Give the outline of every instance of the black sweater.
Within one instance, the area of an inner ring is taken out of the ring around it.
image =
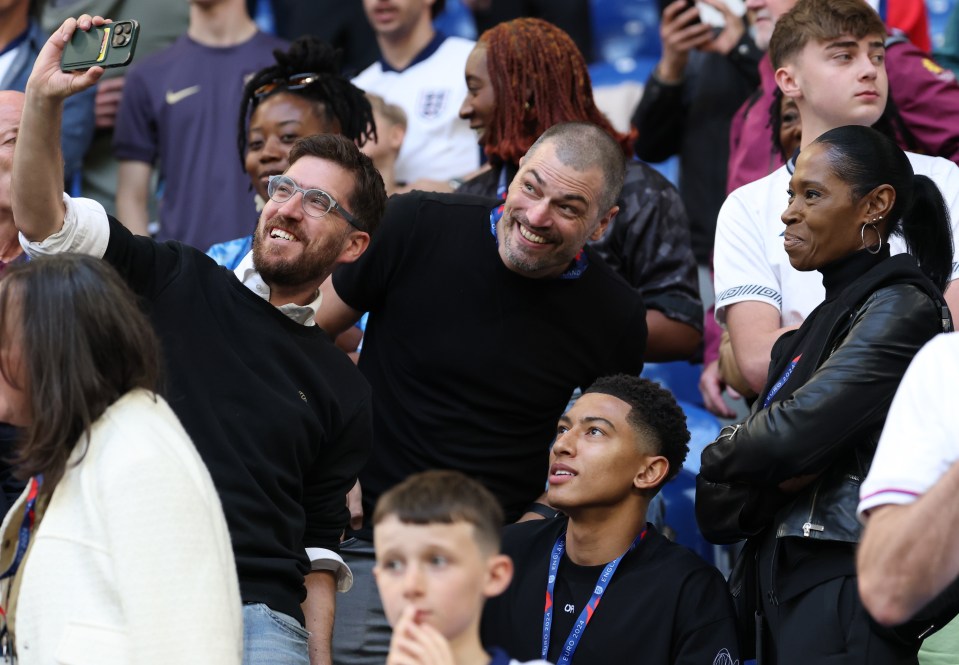
[[[165,371],[165,394],[208,467],[220,497],[230,530],[244,602],[259,602],[302,620],[300,604],[305,597],[303,579],[310,566],[304,547],[336,549],[349,517],[344,498],[370,450],[370,387],[322,330],[297,324],[239,282],[233,274],[193,248],[175,242],[161,243],[135,236],[111,218],[110,241],[104,257],[144,299],[162,343]]]
[[[490,229],[490,211],[497,202],[470,196],[417,193],[392,197],[377,237],[359,261],[340,267],[332,277],[338,295],[354,309],[371,312],[359,366],[374,389],[374,453],[361,475],[365,515],[370,516],[377,497],[412,473],[431,468],[456,468],[479,480],[501,500],[510,522],[522,514],[524,507],[544,491],[548,462],[548,452],[558,419],[575,387],[586,387],[597,377],[617,372],[640,373],[646,338],[645,310],[641,296],[590,251],[589,268],[577,279],[530,279],[505,267]]]
[[[731,665],[739,660],[733,606],[722,575],[692,552],[667,540],[649,524],[646,537],[623,558],[585,630],[572,659],[572,665],[628,664],[658,665],[707,664]],[[515,561],[514,581],[505,593],[486,602],[481,628],[483,645],[502,647],[520,661],[540,657],[544,612],[544,602],[551,550],[559,535],[566,530],[567,519],[561,518],[512,524],[504,530],[503,551]],[[561,561],[555,586],[553,620],[547,660],[555,662],[568,635],[605,566],[592,567],[576,566],[564,555]]]

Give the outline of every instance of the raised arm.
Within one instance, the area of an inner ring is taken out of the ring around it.
[[[102,67],[94,67],[84,72],[65,73],[60,71],[59,64],[63,49],[77,28],[88,30],[94,25],[103,25],[106,20],[85,15],[76,20],[69,19],[51,36],[40,52],[26,87],[26,99],[14,156],[12,183],[12,204],[15,223],[26,238],[33,241],[43,240],[61,229],[65,213],[62,195],[62,157],[60,145],[61,118],[65,99],[94,85],[103,73]]]

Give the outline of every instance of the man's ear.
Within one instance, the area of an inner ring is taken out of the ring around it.
[[[641,490],[653,489],[661,484],[665,479],[669,472],[669,462],[664,456],[652,456],[644,458],[644,466],[638,470],[634,479],[634,487]]]
[[[336,265],[355,262],[366,250],[370,242],[370,237],[369,233],[361,231],[352,231],[344,241],[339,255],[336,260]]]
[[[507,555],[503,554],[498,554],[490,557],[487,561],[487,572],[486,581],[483,589],[485,597],[489,598],[497,596],[504,592],[509,586],[513,576],[514,569],[514,565],[511,558]]]
[[[777,85],[785,96],[795,99],[800,99],[803,95],[798,81],[795,74],[795,67],[792,65],[786,65],[776,70],[775,75],[775,80]]]
[[[590,235],[589,239],[593,241],[599,240],[604,234],[609,224],[618,212],[620,207],[614,205],[600,220],[596,228]]]

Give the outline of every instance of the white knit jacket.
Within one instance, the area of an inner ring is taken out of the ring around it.
[[[35,542],[24,565],[15,621],[17,654],[22,665],[59,663],[77,665],[200,663],[207,665],[241,663],[242,644],[242,610],[231,544],[220,502],[208,472],[185,431],[165,401],[143,390],[134,390],[115,402],[93,426],[89,446],[78,445],[35,533]],[[24,494],[4,519],[1,561],[9,561],[23,516]]]

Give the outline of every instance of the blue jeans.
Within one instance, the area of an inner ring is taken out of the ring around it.
[[[243,605],[244,637],[243,660],[244,665],[309,665],[308,639],[309,634],[294,617],[272,610],[264,604],[252,603]]]

